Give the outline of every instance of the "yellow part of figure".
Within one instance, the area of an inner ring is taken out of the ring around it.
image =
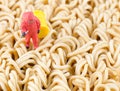
[[[40,26],[40,31],[38,35],[39,38],[44,38],[49,32],[50,31],[47,25],[46,18],[44,12],[40,10],[34,10],[33,12],[35,16],[39,19],[41,25]]]
[[[40,0],[45,4],[49,3],[48,2],[48,0]]]

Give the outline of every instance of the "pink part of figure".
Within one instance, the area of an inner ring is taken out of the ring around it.
[[[22,21],[21,26],[22,36],[25,36],[26,46],[26,48],[29,48],[30,39],[32,38],[32,39],[34,46],[35,50],[38,46],[38,35],[40,27],[40,22],[36,16],[34,16],[33,12],[25,12],[22,17]]]

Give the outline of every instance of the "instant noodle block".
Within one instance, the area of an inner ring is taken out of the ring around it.
[[[33,12],[35,16],[39,19],[41,23],[40,28],[40,33],[38,35],[39,38],[44,38],[49,32],[50,31],[47,25],[47,24],[44,12],[40,10],[34,10]]]

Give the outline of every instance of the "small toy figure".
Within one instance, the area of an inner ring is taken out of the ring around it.
[[[21,26],[22,36],[24,37],[25,35],[26,47],[28,50],[29,46],[30,40],[32,37],[33,45],[34,43],[34,48],[35,50],[38,46],[38,34],[40,30],[39,31],[40,27],[40,23],[39,19],[35,16],[34,16],[33,12],[25,12],[22,17],[22,21]]]

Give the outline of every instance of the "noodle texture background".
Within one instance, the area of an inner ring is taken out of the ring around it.
[[[48,2],[40,0],[0,0],[0,91],[120,91],[120,0],[48,0]],[[44,38],[39,40],[39,47],[35,50],[33,50],[33,46],[31,42],[29,51],[25,46],[25,38],[21,38],[21,32],[20,27],[22,14],[26,11],[32,11],[37,9],[44,11],[46,16],[47,23],[50,29],[50,33]]]

